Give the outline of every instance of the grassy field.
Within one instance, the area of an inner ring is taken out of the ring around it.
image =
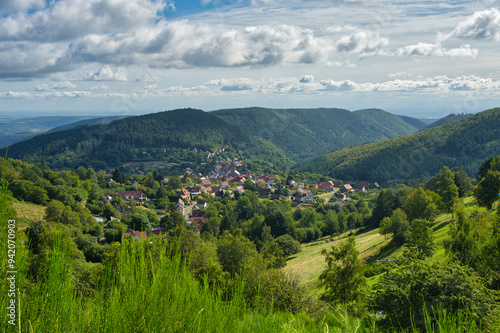
[[[17,213],[18,218],[26,218],[32,221],[44,220],[45,212],[46,207],[34,204],[21,202],[13,202],[13,206]]]
[[[326,263],[324,257],[321,253],[323,249],[329,249],[333,246],[337,245],[348,237],[348,232],[338,237],[334,237],[311,243],[306,244],[302,244],[302,252],[295,254],[289,258],[285,270],[298,275],[302,283],[304,283],[312,289],[316,288],[319,275],[326,267]],[[360,259],[366,263],[373,263],[381,259],[396,259],[402,255],[404,248],[390,244],[391,238],[379,234],[379,229],[375,229],[365,233],[355,235],[356,241],[356,247],[360,254]],[[436,219],[432,226],[436,248],[433,260],[444,260],[445,256],[445,250],[443,246],[443,241],[448,237],[451,214],[443,214]],[[374,284],[378,278],[377,276],[369,280],[370,285]]]

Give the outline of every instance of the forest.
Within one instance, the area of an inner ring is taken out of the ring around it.
[[[86,167],[54,171],[43,161],[36,164],[14,159],[1,159],[2,187],[1,244],[7,244],[9,237],[16,239],[15,255],[2,256],[2,269],[7,272],[15,262],[18,315],[14,326],[2,320],[2,331],[45,332],[159,332],[163,331],[196,332],[391,332],[395,331],[418,332],[494,332],[500,329],[499,304],[500,272],[500,211],[498,204],[500,188],[500,156],[484,159],[472,178],[462,169],[443,166],[431,177],[412,186],[403,184],[349,194],[351,200],[335,205],[324,199],[328,194],[314,188],[315,202],[297,206],[287,199],[273,200],[259,197],[256,185],[247,182],[243,194],[227,192],[221,196],[200,193],[193,201],[206,203],[204,210],[205,223],[199,228],[174,206],[179,199],[179,188],[200,183],[199,179],[189,174],[166,177],[155,170],[142,176],[117,169],[112,174]],[[275,187],[282,193],[299,193],[297,187],[289,184],[338,180],[319,174],[285,172],[274,176]],[[306,252],[322,246],[320,273],[310,282],[295,271],[287,269]],[[362,241],[376,236],[382,244],[367,256],[361,257]],[[141,203],[115,194],[140,189],[149,199]],[[4,278],[0,284],[2,295],[8,295],[12,283]],[[141,235],[138,240],[122,236],[131,229]],[[2,310],[7,308],[8,297],[2,297]]]

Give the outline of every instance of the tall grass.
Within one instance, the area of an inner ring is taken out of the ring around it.
[[[115,247],[106,264],[106,268],[94,293],[83,295],[75,289],[76,282],[72,269],[72,249],[56,231],[52,249],[48,255],[47,273],[39,283],[31,284],[24,278],[26,274],[26,262],[20,274],[21,304],[21,332],[75,332],[218,332],[374,332],[379,331],[374,320],[364,322],[357,318],[349,317],[347,310],[328,313],[321,318],[312,318],[305,314],[294,314],[263,309],[257,310],[246,305],[243,295],[243,282],[237,285],[229,299],[222,299],[222,291],[210,288],[207,283],[199,283],[189,271],[189,261],[181,258],[181,251],[167,252],[165,241],[158,239],[152,243],[145,241],[127,241]],[[433,323],[428,315],[426,326],[427,332],[455,332],[460,331],[475,332],[479,330],[466,318],[443,312]],[[16,328],[9,327],[3,319],[0,328],[2,332],[17,332]]]
[[[207,283],[200,283],[193,278],[189,271],[189,263],[183,260],[180,255],[172,255],[165,250],[165,246],[161,242],[155,243],[128,241],[117,247],[115,255],[110,258],[98,288],[92,295],[82,296],[74,290],[74,283],[71,271],[71,250],[57,237],[49,258],[48,274],[42,283],[31,286],[22,297],[22,332],[283,332],[296,330],[302,332],[327,332],[327,325],[320,325],[307,316],[295,316],[289,313],[259,311],[247,308],[243,296],[243,284],[238,285],[229,301],[222,301],[221,290],[212,290]]]

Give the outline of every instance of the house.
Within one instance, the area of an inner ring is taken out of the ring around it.
[[[208,219],[204,217],[193,217],[191,220],[192,224],[193,224],[199,229],[201,229],[203,225],[207,222]]]
[[[234,192],[238,192],[240,195],[244,193],[245,192],[245,188],[244,190],[243,186],[239,186],[237,187],[233,190],[233,194]]]
[[[370,183],[367,181],[358,181],[355,187],[357,191],[361,191],[365,192],[368,187],[369,187]]]
[[[192,212],[192,216],[195,217],[204,217],[205,215],[205,211],[200,209],[193,209]]]
[[[333,190],[333,182],[331,181],[323,181],[318,183],[316,188],[319,190],[325,190],[327,192],[332,192]]]
[[[143,195],[142,191],[124,191],[126,192],[116,193],[115,196],[118,195],[122,197],[123,199],[128,200],[132,200],[139,201],[144,202],[142,201],[147,201],[147,198]]]
[[[191,187],[189,190],[190,195],[198,195],[202,192],[200,192],[200,188],[198,187]]]
[[[177,193],[179,197],[188,202],[190,201],[190,195],[189,191],[186,190],[186,189],[182,189]]]
[[[133,240],[138,240],[147,239],[147,235],[146,231],[135,231],[130,228],[129,227],[125,233],[122,233],[122,237],[121,241],[126,238],[128,237],[132,237],[135,239]]]
[[[296,195],[294,200],[295,202],[304,204],[306,203],[310,203],[314,201],[314,197],[311,191],[304,191],[303,193]]]
[[[272,200],[280,200],[282,199],[282,195],[280,194],[272,194],[270,198]]]
[[[225,189],[225,190],[229,189],[229,182],[227,181],[222,181],[221,184],[221,189]]]
[[[184,213],[185,204],[183,200],[181,199],[177,199],[179,200],[175,203],[175,207],[182,213]]]
[[[201,185],[206,186],[204,187],[208,187],[212,185],[212,183],[210,179],[202,179],[201,181]]]
[[[200,208],[201,209],[203,209],[207,207],[207,202],[204,200],[198,200],[196,206]]]
[[[344,193],[339,192],[335,194],[335,197],[338,199],[342,199],[340,200],[345,201],[347,198],[346,194]]]
[[[267,188],[259,188],[258,190],[258,194],[260,198],[270,198],[271,194],[272,194],[272,190]]]
[[[354,192],[354,191],[351,185],[349,184],[345,184],[340,187],[340,192],[343,193],[350,192]]]
[[[152,233],[155,234],[161,234],[164,229],[165,231],[165,227],[158,226],[156,227],[152,227]]]
[[[108,182],[108,185],[111,186],[117,185],[116,181],[115,181],[112,179],[111,178]]]
[[[293,180],[290,180],[289,183],[290,186],[293,187],[297,187],[298,185],[298,183]]]
[[[136,182],[138,181],[134,181],[131,185],[131,187],[137,188],[141,185],[140,184]]]

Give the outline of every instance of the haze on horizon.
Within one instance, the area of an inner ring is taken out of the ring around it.
[[[12,0],[0,3],[0,115],[19,114],[97,114],[101,115],[140,114],[186,107],[208,110],[252,106],[284,108],[335,107],[352,110],[377,107],[393,113],[421,117],[439,118],[451,113],[473,113],[497,106],[500,93],[500,74],[498,59],[500,40],[500,0],[437,2],[418,0],[403,2],[364,0],[251,0]]]

